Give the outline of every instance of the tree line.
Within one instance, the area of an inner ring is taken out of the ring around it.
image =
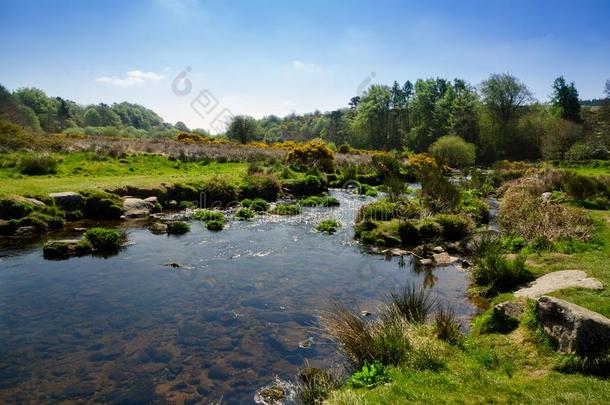
[[[452,81],[440,78],[420,79],[414,83],[407,81],[402,84],[394,82],[392,86],[373,84],[360,96],[352,97],[347,107],[324,113],[318,111],[300,115],[292,114],[282,118],[271,115],[258,120],[245,116],[235,117],[227,132],[229,137],[242,142],[261,140],[269,142],[288,140],[302,141],[319,137],[337,145],[346,144],[358,148],[390,150],[408,149],[417,152],[427,151],[439,138],[446,136],[456,136],[475,146],[479,162],[488,162],[500,159],[562,159],[573,145],[586,145],[592,158],[605,158],[610,144],[610,80],[605,84],[606,97],[600,107],[582,108],[578,93],[574,83],[568,83],[562,76],[553,81],[551,100],[546,103],[536,102],[525,84],[511,74],[493,74],[476,88],[464,80],[456,79]]]

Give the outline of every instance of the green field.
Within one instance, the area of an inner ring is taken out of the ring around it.
[[[55,174],[45,175],[22,175],[19,169],[19,160],[26,155],[22,153],[0,154],[0,195],[45,195],[52,192],[75,191],[90,189],[108,190],[128,185],[140,187],[148,187],[168,183],[185,183],[201,181],[215,174],[236,182],[246,173],[247,163],[187,162],[172,160],[162,156],[141,154],[122,158],[100,157],[90,152],[62,154],[55,155],[60,161]]]

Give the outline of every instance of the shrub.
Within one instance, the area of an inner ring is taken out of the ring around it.
[[[439,212],[450,211],[456,208],[459,204],[461,195],[459,189],[453,184],[438,170],[434,170],[421,173],[421,196],[424,204],[434,212]]]
[[[564,160],[577,161],[597,159],[604,160],[608,159],[609,155],[607,148],[600,146],[582,143],[574,143],[568,150],[564,155]]]
[[[387,221],[396,218],[407,219],[416,218],[419,214],[419,207],[409,200],[403,199],[396,201],[392,201],[388,198],[384,198],[364,205],[360,208],[357,217],[357,223],[364,220]]]
[[[225,217],[223,212],[215,210],[214,210],[202,209],[204,210],[199,210],[197,211],[193,214],[193,218],[202,221],[206,222],[215,220],[216,221],[224,221]]]
[[[474,190],[468,190],[464,192],[463,191],[459,209],[470,216],[477,224],[484,224],[489,222],[489,210],[490,208],[487,202],[481,198],[481,193]]]
[[[9,150],[16,150],[24,148],[28,148],[32,146],[35,140],[33,136],[26,132],[24,128],[19,125],[0,119],[0,150],[4,149]]]
[[[301,213],[301,208],[300,206],[296,204],[281,203],[276,205],[276,207],[272,210],[272,214],[281,215],[297,215]]]
[[[429,151],[435,158],[439,162],[453,167],[460,168],[474,165],[476,157],[475,146],[474,144],[468,143],[458,136],[449,135],[441,137],[430,146]]]
[[[586,176],[575,173],[567,173],[563,179],[562,185],[566,192],[577,200],[586,200],[598,196],[610,197],[610,181],[590,176]]]
[[[526,241],[522,236],[518,235],[510,235],[504,236],[501,240],[502,248],[506,251],[510,253],[517,253],[521,251],[526,245]]]
[[[169,234],[180,235],[185,234],[190,231],[190,226],[187,222],[181,221],[172,221],[167,224],[167,233]]]
[[[416,246],[420,244],[421,240],[418,228],[413,222],[409,221],[400,221],[398,228],[398,233],[402,244],[409,246]]]
[[[390,306],[395,309],[397,314],[401,315],[405,320],[409,322],[424,323],[437,302],[430,294],[429,290],[417,287],[412,283],[408,285],[398,293],[391,293],[390,298]]]
[[[100,227],[88,229],[84,234],[84,238],[89,241],[94,249],[100,252],[110,252],[119,250],[125,241],[126,237],[125,232],[116,229],[98,228]]]
[[[237,210],[234,216],[239,220],[247,220],[251,219],[255,216],[255,212],[252,210],[248,208],[239,208],[241,209]]]
[[[434,219],[442,228],[442,232],[443,236],[446,241],[457,241],[461,240],[470,234],[475,229],[475,225],[470,217],[451,214],[439,214],[434,217]]]
[[[47,154],[37,154],[35,155],[28,155],[21,158],[18,165],[20,173],[28,175],[40,175],[53,174],[57,172],[57,168],[59,161],[53,157]]]
[[[119,219],[123,214],[122,201],[120,197],[114,194],[101,191],[85,191],[82,193],[84,200],[84,217],[92,219]]]
[[[317,206],[328,207],[334,207],[340,205],[339,200],[333,197],[311,196],[299,201],[300,206],[313,207]]]
[[[306,166],[315,166],[325,171],[330,172],[334,169],[334,154],[324,141],[318,139],[314,139],[302,144],[298,144],[288,152],[287,157],[288,162],[295,163]]]
[[[341,144],[338,148],[338,153],[347,154],[351,153],[352,152],[352,148],[350,145],[346,144]]]
[[[243,198],[262,198],[268,201],[276,201],[281,191],[281,185],[279,179],[273,174],[254,173],[244,177],[240,186],[240,196]]]
[[[378,362],[370,364],[367,361],[362,367],[360,371],[355,372],[349,379],[348,384],[351,388],[364,388],[369,389],[375,387],[375,386],[389,381],[390,379],[389,373],[387,367]]]
[[[291,194],[297,196],[317,195],[327,190],[319,176],[313,175],[308,175],[302,178],[292,179],[288,179],[284,180],[283,185],[286,190]]]
[[[432,219],[428,218],[420,221],[418,228],[419,234],[422,240],[426,242],[436,241],[441,239],[444,231],[442,225]]]
[[[221,231],[224,227],[224,222],[220,220],[211,220],[206,222],[206,227],[209,231],[216,232]]]
[[[477,285],[483,287],[482,293],[486,296],[492,296],[498,293],[509,291],[524,282],[531,280],[534,276],[525,268],[525,258],[522,254],[513,260],[508,260],[503,254],[500,240],[497,238],[486,243],[483,248],[479,248],[479,252],[474,256],[474,266],[470,274],[473,282]]]
[[[322,233],[333,234],[336,232],[340,225],[339,221],[338,221],[334,219],[328,219],[322,221],[316,225],[316,230]]]
[[[536,187],[533,191],[527,184],[531,180],[526,178],[509,185],[500,203],[499,225],[509,233],[523,236],[528,243],[538,239],[552,242],[562,239],[574,239],[586,242],[590,237],[592,231],[593,223],[584,210],[543,201]]]
[[[242,200],[240,204],[242,205],[242,207],[251,209],[257,212],[266,212],[269,208],[269,203],[261,198],[257,198],[253,200],[251,199],[246,199]]]

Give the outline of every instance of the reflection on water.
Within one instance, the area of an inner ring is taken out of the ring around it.
[[[221,233],[211,233],[195,221],[189,234],[179,237],[153,235],[140,224],[130,229],[130,239],[134,242],[118,255],[107,259],[84,257],[61,261],[44,261],[39,243],[19,251],[0,250],[0,403],[208,403],[222,398],[224,403],[252,403],[256,389],[278,377],[291,380],[307,359],[313,366],[328,366],[340,360],[334,347],[321,336],[316,315],[335,299],[373,312],[387,293],[413,281],[431,288],[445,301],[454,302],[458,314],[468,318],[474,310],[463,295],[468,283],[464,273],[453,267],[415,272],[410,258],[385,260],[383,256],[365,254],[353,240],[352,222],[355,210],[365,199],[333,190],[343,206],[336,208],[305,209],[305,215],[294,218],[273,217],[246,222],[233,222]],[[312,231],[316,222],[324,217],[337,217],[345,224],[338,233],[329,237]],[[173,269],[168,263],[180,263],[182,267]],[[307,339],[311,345],[298,346]]]

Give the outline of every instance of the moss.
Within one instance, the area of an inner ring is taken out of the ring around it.
[[[35,210],[35,206],[22,197],[15,196],[13,197],[8,197],[0,198],[0,219],[6,220],[23,218]]]
[[[255,216],[255,212],[251,209],[247,208],[240,208],[235,214],[234,216],[239,220],[248,220],[254,217]]]
[[[356,237],[367,244],[390,247],[400,245],[401,241],[398,230],[399,228],[399,219],[395,219],[390,221],[364,221],[356,225],[355,228]]]
[[[273,214],[280,215],[299,215],[301,212],[301,208],[298,204],[294,204],[280,203],[282,204],[277,204],[275,208],[271,211]]]
[[[172,221],[174,222],[169,222],[167,225],[167,233],[169,234],[180,235],[185,234],[190,231],[190,226],[187,222],[181,221]]]
[[[60,240],[47,242],[43,247],[43,256],[47,259],[55,260],[67,258],[73,256],[80,256],[88,254],[93,250],[93,246],[87,239],[78,241],[70,240]]]
[[[224,224],[223,221],[219,220],[211,220],[207,222],[206,223],[206,227],[209,231],[216,232],[220,231],[224,228]]]
[[[118,195],[102,191],[94,190],[86,191],[81,193],[84,198],[84,217],[92,219],[118,219],[123,215],[122,200]]]
[[[340,226],[340,222],[334,219],[328,219],[322,221],[316,225],[316,230],[322,233],[333,234],[337,231]]]

